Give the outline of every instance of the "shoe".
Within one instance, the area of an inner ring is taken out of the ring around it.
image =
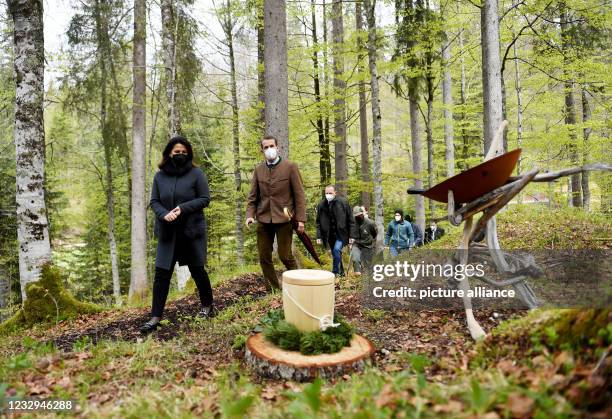
[[[156,330],[159,326],[159,322],[156,322],[148,321],[140,328],[140,332],[143,334],[147,334],[152,332]]]
[[[206,306],[201,309],[198,314],[199,317],[206,318],[211,318],[215,316],[217,311],[212,304],[211,306]]]

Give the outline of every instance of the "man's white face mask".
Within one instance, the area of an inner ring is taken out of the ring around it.
[[[335,195],[330,193],[326,193],[325,196],[328,202],[330,202],[334,199]]]
[[[275,160],[277,158],[278,154],[276,147],[270,147],[264,151],[265,158],[269,161],[271,162]]]
[[[396,214],[395,219],[398,223],[401,219],[401,216],[397,215]]]

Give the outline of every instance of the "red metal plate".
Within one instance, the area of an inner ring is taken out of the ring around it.
[[[424,196],[433,200],[446,203],[448,200],[448,191],[453,190],[454,199],[456,203],[464,203],[469,202],[505,184],[517,163],[521,153],[521,149],[516,149],[511,151],[458,174],[434,186],[423,193]]]

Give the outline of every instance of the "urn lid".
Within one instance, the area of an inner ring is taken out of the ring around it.
[[[282,279],[283,283],[302,286],[316,286],[334,284],[335,277],[333,273],[329,271],[309,269],[299,269],[295,270],[291,270],[283,272]]]

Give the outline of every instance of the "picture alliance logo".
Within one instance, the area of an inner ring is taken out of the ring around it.
[[[406,262],[396,261],[396,264],[378,264],[373,266],[372,279],[377,282],[381,281],[385,278],[405,278],[413,282],[418,278],[438,278],[442,277],[459,281],[468,278],[475,277],[480,278],[485,275],[484,269],[487,263],[469,264],[428,264],[423,261],[416,264]]]

